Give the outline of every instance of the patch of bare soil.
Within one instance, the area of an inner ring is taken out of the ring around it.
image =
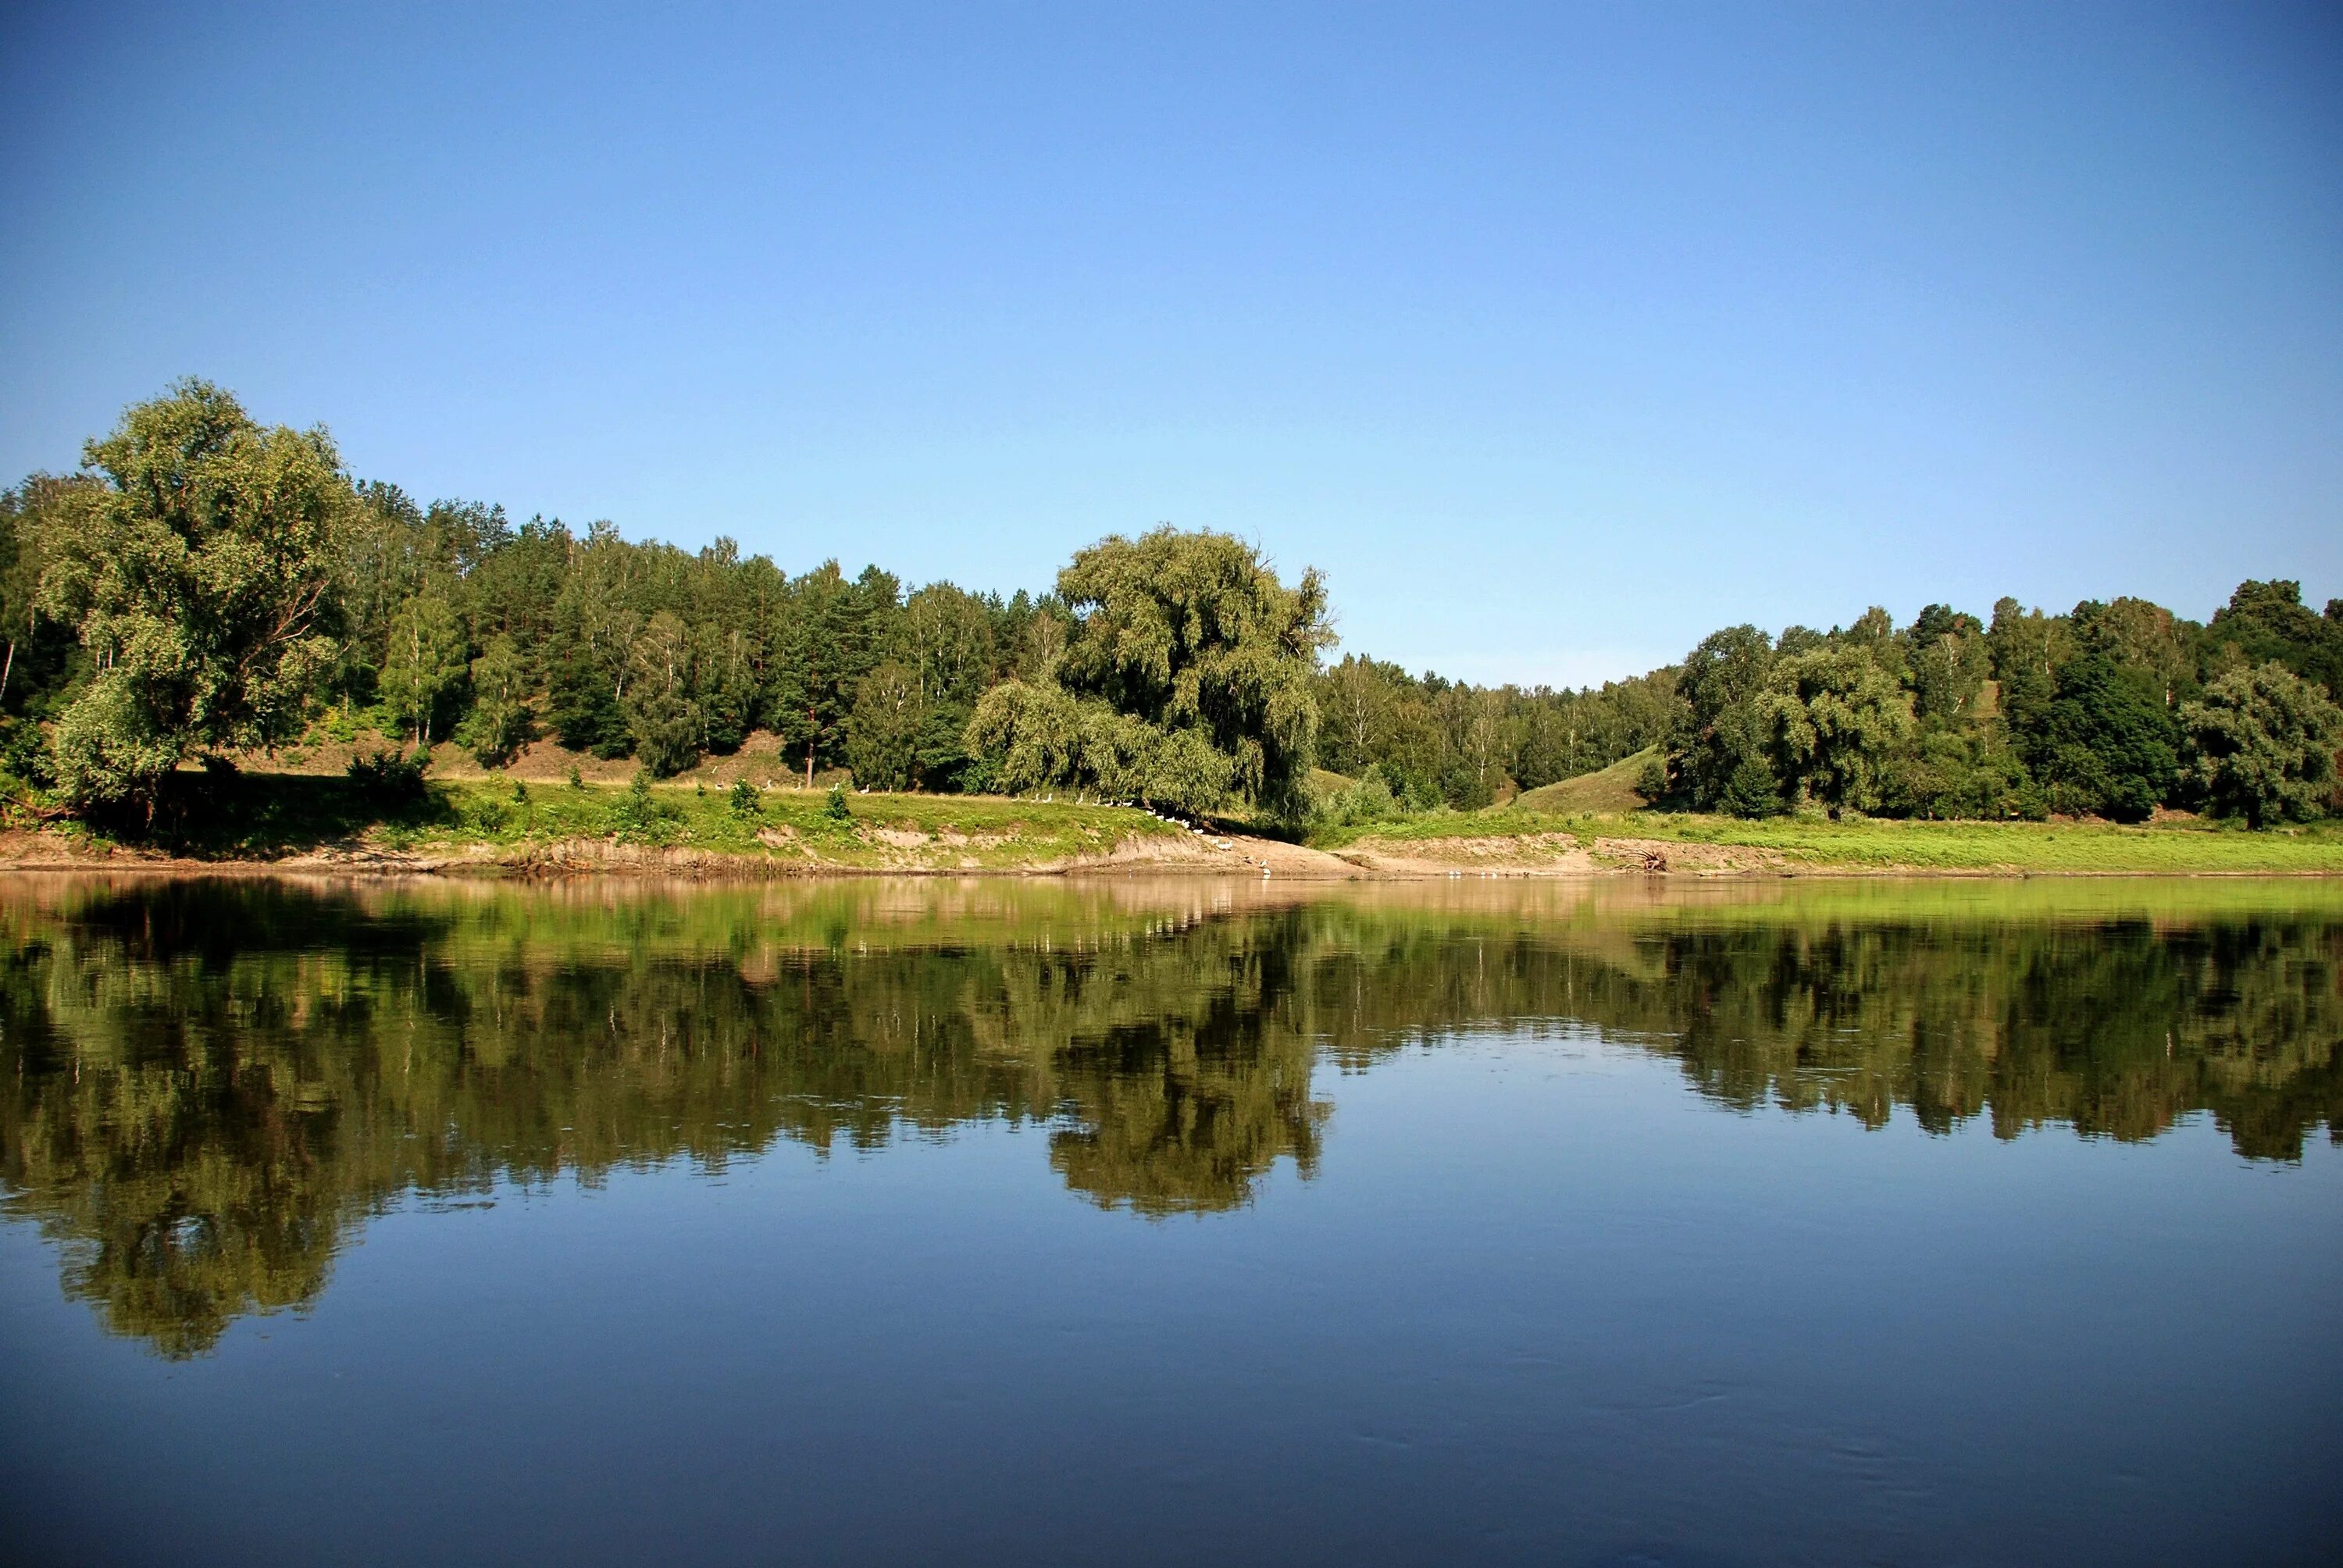
[[[1423,840],[1363,839],[1342,852],[1342,858],[1361,869],[1382,877],[1444,877],[1453,875],[1552,876],[1592,875],[1604,869],[1571,834],[1559,832],[1514,836],[1463,837]]]
[[[1169,872],[1191,874],[1232,874],[1308,879],[1341,879],[1359,877],[1360,868],[1335,856],[1282,841],[1238,835],[1185,832],[1178,834],[1126,837],[1104,854],[1075,857],[1036,869],[1069,872]]]
[[[1795,869],[1795,863],[1778,851],[1746,846],[1681,842],[1625,838],[1600,838],[1592,846],[1591,856],[1595,864],[1617,870],[1701,874],[1740,874],[1778,872]]]

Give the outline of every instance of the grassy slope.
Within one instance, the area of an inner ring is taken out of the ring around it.
[[[735,812],[727,791],[671,785],[654,788],[644,803],[621,788],[506,781],[432,781],[423,799],[386,808],[339,778],[247,774],[227,780],[203,780],[176,812],[166,813],[148,847],[195,859],[274,859],[331,846],[429,854],[479,847],[525,859],[530,848],[591,840],[738,855],[781,867],[877,869],[1007,869],[1109,852],[1122,840],[1181,831],[1141,811],[1120,808],[969,797],[873,794],[850,796],[846,821],[828,816],[826,792],[777,789],[759,792],[753,813]]]
[[[1656,749],[1646,749],[1606,768],[1523,792],[1509,804],[1511,809],[1564,816],[1584,814],[1623,814],[1639,810],[1644,803],[1633,789],[1644,766],[1656,756]]]

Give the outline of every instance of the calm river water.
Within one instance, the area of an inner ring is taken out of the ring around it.
[[[1084,1561],[1684,1563],[2332,1562],[2343,1525],[2343,887],[2305,882],[1269,885],[1159,881],[844,882],[719,890],[0,879],[0,1548],[27,1563]]]

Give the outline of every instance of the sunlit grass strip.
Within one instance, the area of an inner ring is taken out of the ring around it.
[[[825,791],[753,790],[737,805],[731,790],[661,785],[639,796],[628,789],[597,786],[450,782],[432,787],[441,810],[412,828],[375,829],[413,846],[481,844],[510,847],[592,839],[818,864],[881,869],[910,862],[942,869],[989,869],[1104,854],[1127,839],[1175,834],[1181,830],[1141,810],[1071,802],[909,794],[850,795],[842,816],[832,815]]]
[[[1563,816],[1503,809],[1478,813],[1442,812],[1396,821],[1333,830],[1312,839],[1322,848],[1340,848],[1367,840],[1405,843],[1567,833],[1589,847],[1604,839],[1635,839],[1745,848],[1774,852],[1800,866],[1891,869],[2087,873],[2343,873],[2343,832],[2332,824],[2258,832],[2201,825],[2129,827],[2109,824],[1946,822],[1854,819],[1834,823],[1779,819],[1755,821],[1673,813],[1641,812],[1617,817]]]

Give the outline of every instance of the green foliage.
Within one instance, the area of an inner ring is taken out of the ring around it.
[[[652,776],[665,779],[696,764],[702,751],[705,716],[697,699],[692,642],[689,629],[678,616],[662,609],[653,614],[631,643],[628,655],[628,680],[620,703],[633,743],[633,751]]]
[[[431,758],[427,748],[419,745],[409,754],[395,749],[377,749],[368,754],[354,756],[347,766],[347,776],[364,799],[377,806],[393,806],[421,799],[425,792],[425,779]]]
[[[0,719],[12,713],[34,719],[48,718],[69,699],[71,686],[85,676],[88,660],[81,651],[73,628],[40,611],[41,584],[52,554],[51,538],[60,528],[70,528],[91,503],[97,482],[87,476],[55,477],[35,474],[0,496]],[[25,769],[16,769],[18,778],[30,776]],[[47,771],[45,758],[37,766]]]
[[[2063,616],[1999,602],[1989,628],[1949,605],[1930,605],[1902,630],[1877,608],[1833,630],[1730,628],[1704,640],[1682,666],[1582,691],[1469,685],[1353,654],[1321,670],[1326,603],[1314,573],[1290,588],[1239,540],[1166,529],[1081,551],[1050,595],[980,596],[939,582],[911,591],[875,565],[850,578],[830,560],[795,577],[722,539],[695,552],[539,518],[515,525],[498,507],[348,483],[323,434],[262,429],[216,388],[186,382],[89,445],[82,474],[31,477],[0,497],[0,720],[25,719],[9,744],[16,778],[64,787],[81,808],[135,821],[187,759],[260,749],[292,739],[313,697],[331,699],[324,736],[352,743],[371,725],[423,741],[451,733],[486,767],[507,765],[542,724],[565,745],[672,776],[770,729],[805,776],[847,765],[864,786],[1054,793],[1215,811],[1232,800],[1271,819],[1323,818],[1305,785],[1313,759],[1363,781],[1373,770],[1398,812],[1467,807],[1590,776],[1657,744],[1665,759],[1653,801],[1761,819],[1816,805],[1918,815],[2080,812],[2135,818],[2210,788],[2179,771],[2178,711],[2213,680],[2274,661],[2329,693],[2343,680],[2343,602],[2314,614],[2293,581],[2246,582],[2206,628],[2138,599],[2086,600]],[[1891,688],[1916,728],[1902,739]]]
[[[1379,769],[1371,767],[1363,777],[1338,789],[1316,795],[1310,818],[1312,833],[1322,834],[1331,829],[1369,825],[1387,820],[1397,814],[1401,807]]]
[[[762,813],[759,789],[745,779],[736,779],[729,792],[728,798],[730,809],[735,816],[743,819],[754,819]]]
[[[872,566],[850,582],[832,560],[792,585],[788,611],[774,638],[770,703],[771,725],[792,752],[801,752],[809,786],[818,767],[844,761],[847,725],[864,678],[880,663],[894,634],[900,611],[900,584],[894,577]]]
[[[861,681],[847,727],[847,757],[857,782],[868,788],[897,791],[915,785],[920,771],[920,743],[930,718],[916,673],[908,666],[891,660],[877,668]]]
[[[1909,705],[1897,681],[1861,643],[1845,643],[1780,659],[1769,673],[1767,689],[1756,706],[1767,723],[1769,746],[1780,778],[1794,794],[1820,803],[1835,815],[1844,809],[1868,811],[1878,806],[1887,761],[1914,728]]]
[[[1655,804],[1664,798],[1668,788],[1667,770],[1664,757],[1655,755],[1644,761],[1637,772],[1634,788],[1638,797],[1647,804]]]
[[[1164,730],[1113,709],[1101,699],[1079,698],[1055,684],[1032,685],[1012,680],[992,689],[979,704],[969,727],[968,747],[987,759],[997,786],[1014,793],[1063,788],[1117,800],[1136,800],[1194,816],[1212,811],[1227,799],[1235,785],[1235,761],[1193,729]]]
[[[826,819],[834,823],[843,823],[850,820],[853,816],[842,784],[833,783],[827,792],[823,812]]]
[[[1695,809],[1725,809],[1744,816],[1767,815],[1778,808],[1780,790],[1770,756],[1774,736],[1765,702],[1772,679],[1775,652],[1771,639],[1759,628],[1746,624],[1711,634],[1686,657],[1677,681],[1677,716],[1667,743],[1670,787]]]
[[[2077,605],[2068,618],[2077,653],[2098,657],[2128,674],[2142,691],[2169,708],[2193,693],[2198,682],[2192,628],[2164,608],[2137,598],[2119,598],[2107,604],[2088,600]]]
[[[393,616],[388,627],[386,660],[380,673],[378,689],[384,709],[395,724],[405,727],[417,745],[430,744],[438,717],[468,673],[466,637],[453,608],[443,594],[429,591],[407,599]]]
[[[492,638],[485,652],[469,665],[474,703],[456,736],[483,768],[503,768],[533,736],[533,712],[527,692],[527,669],[511,637],[499,633]]]
[[[1966,730],[1931,727],[1924,729],[1889,762],[1883,782],[1883,806],[1888,814],[1937,819],[2039,819],[2048,814],[2049,801],[1997,729]]]
[[[1311,688],[1316,652],[1328,639],[1322,584],[1314,570],[1286,588],[1252,548],[1229,536],[1165,528],[1131,540],[1116,535],[1078,554],[1057,585],[1076,619],[1063,649],[1031,680],[1010,680],[988,692],[971,717],[966,741],[1009,789],[1070,788],[1199,812],[1214,809],[1233,793],[1281,819],[1305,815],[1319,717]]]
[[[189,379],[161,398],[129,408],[113,434],[87,445],[84,459],[101,482],[75,489],[48,533],[42,608],[74,627],[95,668],[88,685],[58,724],[57,769],[67,793],[86,806],[150,804],[164,776],[187,754],[274,746],[297,734],[316,686],[334,662],[335,573],[355,501],[326,433],[258,427],[225,391]]]
[[[2303,678],[2324,686],[2330,699],[2343,699],[2343,600],[2330,600],[2323,618],[2301,603],[2298,581],[2243,582],[2206,628],[2209,665],[2217,674],[2276,661]]]
[[[622,841],[637,843],[668,841],[668,826],[676,815],[656,797],[651,787],[652,776],[648,767],[637,770],[626,790],[619,795],[614,814],[617,835]]]
[[[1976,618],[1939,604],[1926,607],[1902,637],[1904,664],[1908,672],[1915,716],[1923,725],[1955,726],[1972,718],[1992,664],[1984,628]]]
[[[2271,819],[2304,820],[2318,813],[2335,789],[2338,745],[2343,745],[2343,713],[2317,688],[2273,659],[2253,668],[2237,670],[2214,681],[2181,715],[2193,752],[2189,773],[2217,814],[2241,817],[2256,829]]]
[[[2121,669],[2100,654],[2077,656],[2056,671],[2050,700],[2018,740],[2034,776],[2044,785],[2053,809],[2068,814],[2102,816],[2119,821],[2140,821],[2169,796],[2178,778],[2179,729],[2175,716],[2137,673]]]

